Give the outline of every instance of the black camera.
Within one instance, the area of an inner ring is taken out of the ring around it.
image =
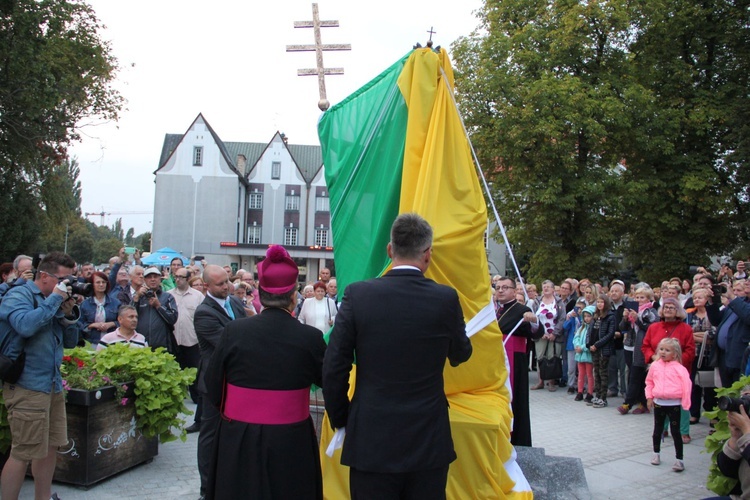
[[[725,283],[721,283],[713,285],[712,285],[711,289],[713,294],[716,299],[720,298],[723,294],[727,292],[727,284]]]
[[[739,398],[735,398],[727,396],[721,396],[718,400],[718,406],[721,410],[733,412],[740,412],[740,407],[744,407],[746,413],[750,415],[750,396],[743,396]]]
[[[93,284],[84,282],[79,282],[75,276],[69,275],[60,279],[68,281],[67,285],[70,286],[72,295],[78,295],[84,297],[90,297],[94,295]]]
[[[156,293],[154,290],[148,289],[144,294],[144,299],[145,297],[148,301],[149,300],[152,298],[156,297]]]

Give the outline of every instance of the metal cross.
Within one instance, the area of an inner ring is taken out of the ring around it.
[[[430,29],[428,32],[430,34],[429,41],[432,41],[432,35],[438,33],[434,31],[432,25]]]
[[[340,75],[344,74],[344,68],[324,68],[323,61],[323,51],[340,51],[351,50],[351,44],[322,44],[320,27],[339,27],[338,20],[326,21],[321,21],[319,18],[318,3],[312,3],[313,17],[313,21],[294,21],[294,28],[314,28],[315,45],[287,45],[286,52],[309,51],[316,51],[317,68],[298,69],[297,76],[304,76],[317,75],[318,79],[320,99],[318,105],[320,111],[325,111],[330,107],[330,103],[327,99],[325,84],[325,75]]]

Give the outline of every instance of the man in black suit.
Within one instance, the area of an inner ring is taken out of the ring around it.
[[[220,416],[218,408],[211,403],[206,395],[205,373],[212,355],[222,335],[225,326],[234,319],[247,317],[242,303],[237,298],[229,294],[229,286],[228,275],[224,269],[215,265],[209,265],[204,268],[203,280],[207,287],[207,294],[204,300],[197,308],[194,315],[194,328],[199,341],[200,357],[198,370],[197,389],[200,395],[200,399],[196,411],[196,421],[200,421],[200,433],[197,450],[199,471],[201,483],[200,493],[203,499],[208,482],[208,476],[213,442]]]
[[[393,269],[383,277],[347,285],[325,357],[323,372],[323,389],[326,407],[332,427],[346,429],[341,463],[350,467],[350,490],[353,499],[424,498],[444,498],[449,464],[456,458],[451,436],[447,399],[444,392],[443,375],[446,357],[454,367],[471,357],[472,347],[466,335],[463,315],[456,291],[424,277],[432,256],[432,227],[417,214],[402,214],[394,222],[387,251],[393,262]],[[349,376],[356,351],[357,364],[355,393],[351,404],[347,398]]]

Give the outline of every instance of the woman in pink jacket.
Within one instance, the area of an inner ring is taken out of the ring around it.
[[[668,419],[674,441],[676,461],[671,469],[676,472],[684,471],[683,456],[683,443],[680,433],[680,407],[686,410],[690,409],[692,384],[688,370],[682,364],[682,354],[680,344],[677,339],[668,337],[661,340],[657,346],[656,359],[650,366],[646,379],[646,387],[645,391],[648,409],[653,411],[654,417],[653,445],[654,455],[650,464],[655,465],[660,465],[660,447],[665,420]]]

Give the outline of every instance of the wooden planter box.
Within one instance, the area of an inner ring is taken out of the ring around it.
[[[135,407],[131,400],[126,406],[115,403],[115,387],[105,387],[94,391],[88,391],[72,389],[68,392],[66,405],[67,419],[68,444],[58,450],[58,457],[54,480],[61,482],[87,487],[111,476],[145,462],[151,461],[158,453],[158,437],[147,438],[136,428]],[[126,397],[134,397],[130,393]]]

